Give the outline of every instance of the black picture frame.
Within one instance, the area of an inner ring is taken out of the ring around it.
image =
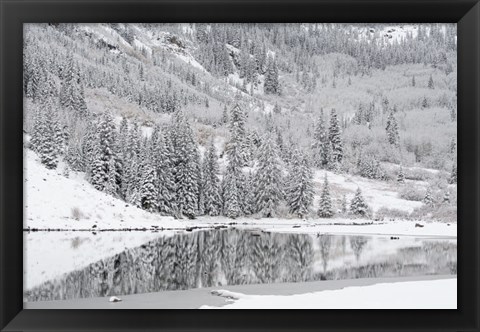
[[[0,207],[0,327],[2,331],[127,330],[192,331],[196,330],[215,331],[231,330],[266,331],[278,330],[287,331],[313,330],[318,331],[479,331],[479,207],[479,195],[480,65],[480,5],[478,0],[301,0],[245,0],[172,0],[144,1],[40,0],[36,1],[0,0],[1,46],[1,105],[0,120],[1,124],[0,173],[1,194]],[[23,221],[22,86],[22,66],[23,24],[38,22],[295,22],[362,22],[366,23],[453,22],[458,23],[458,230],[458,310],[450,310],[235,310],[231,311],[171,310],[23,310],[23,240],[22,225]]]

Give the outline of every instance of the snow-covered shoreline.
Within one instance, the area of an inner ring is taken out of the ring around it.
[[[376,291],[374,297],[368,292],[370,300],[366,301],[364,297],[358,299],[355,303],[348,301],[349,307],[364,308],[368,307],[385,308],[393,308],[402,305],[402,308],[456,308],[456,276],[428,276],[360,279],[334,280],[294,283],[238,285],[171,291],[120,296],[123,301],[114,303],[108,301],[108,297],[102,297],[55,301],[25,302],[23,308],[30,309],[160,309],[231,308],[243,306],[247,301],[256,308],[267,304],[272,308],[286,305],[290,308],[298,308],[307,306],[329,308],[341,308],[340,297],[351,296],[351,292],[365,292]],[[225,297],[217,295],[228,295],[227,291],[244,298],[235,302]],[[410,296],[404,298],[403,303],[398,303],[398,292],[408,292]],[[306,297],[316,301],[302,304]],[[427,293],[432,297],[424,297]],[[448,294],[443,291],[448,289]],[[319,301],[322,296],[324,301]],[[218,292],[222,290],[227,292]]]

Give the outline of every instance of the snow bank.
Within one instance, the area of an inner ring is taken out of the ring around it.
[[[151,226],[166,227],[177,227],[182,223],[172,217],[162,216],[144,211],[121,200],[94,189],[84,178],[84,174],[71,171],[68,179],[63,174],[64,164],[61,163],[57,169],[49,170],[40,163],[36,154],[30,150],[26,150],[24,162],[24,178],[25,186],[24,209],[25,213],[24,228],[45,228],[68,229],[93,229],[153,228]]]
[[[337,174],[329,171],[319,170],[315,172],[314,179],[315,184],[319,189],[323,184],[325,172],[327,174],[328,180],[332,189],[332,191],[342,195],[345,194],[348,201],[352,199],[357,188],[360,188],[365,199],[374,212],[383,207],[389,208],[393,208],[410,213],[416,208],[422,206],[422,202],[406,200],[398,197],[398,187],[390,183],[382,181],[363,178],[358,176],[353,176],[341,174]],[[338,198],[342,197],[337,194]]]
[[[369,286],[353,287],[348,287],[338,290],[328,290],[311,293],[285,296],[265,295],[249,295],[223,290],[216,290],[212,294],[224,297],[233,302],[219,308],[224,309],[343,309],[457,309],[457,278],[450,279],[377,284]],[[217,307],[207,306],[202,306],[203,309],[212,309]]]

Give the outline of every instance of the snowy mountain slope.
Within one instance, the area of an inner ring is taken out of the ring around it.
[[[177,227],[179,222],[170,217],[166,217],[155,214],[149,213],[95,189],[84,178],[84,174],[71,171],[68,179],[63,174],[63,164],[55,170],[49,170],[40,163],[36,154],[30,150],[26,150],[24,165],[25,197],[25,215],[24,228],[49,228],[72,229],[93,229],[151,228],[152,226],[165,227]]]
[[[332,188],[332,192],[338,197],[345,195],[349,202],[353,197],[357,188],[361,188],[364,197],[371,208],[375,212],[382,208],[393,208],[410,213],[415,209],[423,205],[423,202],[405,200],[399,197],[398,191],[399,187],[398,184],[388,183],[383,181],[367,179],[357,176],[340,175],[329,171],[317,171],[313,179],[319,193],[326,173],[329,181]]]

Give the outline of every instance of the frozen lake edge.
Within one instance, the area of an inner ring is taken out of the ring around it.
[[[295,283],[279,283],[223,286],[174,291],[166,291],[151,293],[127,295],[121,296],[122,301],[113,303],[108,301],[109,297],[97,297],[71,300],[53,301],[24,302],[24,309],[195,309],[203,306],[216,307],[221,307],[230,303],[226,298],[210,293],[214,290],[227,290],[233,292],[251,295],[294,295],[331,290],[340,290],[346,287],[370,286],[380,284],[396,284],[418,282],[425,282],[439,280],[457,279],[455,275],[433,275],[428,276],[381,278],[348,279],[340,280],[330,280]],[[412,299],[413,303],[418,299]],[[383,306],[389,307],[385,303]]]

